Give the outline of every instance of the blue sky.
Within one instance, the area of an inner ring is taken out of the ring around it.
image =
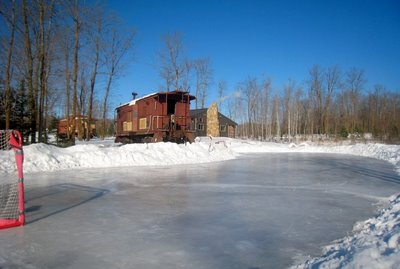
[[[179,32],[182,36],[185,54],[190,58],[210,57],[214,73],[214,81],[226,80],[229,91],[233,91],[237,83],[251,76],[261,78],[271,76],[274,90],[280,91],[289,78],[302,85],[308,77],[308,70],[315,64],[325,67],[336,65],[345,71],[352,67],[363,69],[368,80],[366,90],[370,89],[376,84],[382,84],[392,91],[400,91],[400,1],[338,1],[214,1],[208,0],[196,1],[192,0],[180,1],[135,0],[133,1],[110,1],[109,6],[119,14],[125,24],[137,29],[136,43],[134,47],[134,60],[127,65],[123,76],[118,81],[112,96],[115,103],[122,103],[130,99],[133,90],[142,95],[157,91],[162,82],[157,71],[157,55],[163,48],[161,37],[167,33]],[[216,82],[209,90],[208,104],[216,100],[217,83]]]

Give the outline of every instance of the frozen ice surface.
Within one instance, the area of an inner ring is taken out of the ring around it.
[[[286,268],[307,255],[320,255],[323,246],[350,233],[355,222],[372,217],[386,201],[385,197],[400,191],[400,179],[389,163],[370,158],[354,157],[346,155],[299,153],[273,153],[244,156],[230,161],[205,164],[169,166],[92,169],[39,173],[26,175],[27,226],[0,231],[0,268],[191,268],[245,268]]]

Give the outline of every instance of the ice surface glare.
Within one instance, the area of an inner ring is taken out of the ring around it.
[[[95,169],[91,169],[30,174],[26,186],[27,223],[25,227],[0,231],[0,268],[7,268],[181,268],[246,268],[285,268],[307,255],[320,255],[323,246],[350,233],[355,222],[372,217],[387,200],[383,198],[400,191],[400,178],[395,173],[391,164],[374,159],[331,154],[272,153],[244,156],[239,159],[224,162],[192,165]]]

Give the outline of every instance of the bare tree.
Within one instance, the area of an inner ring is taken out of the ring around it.
[[[182,42],[181,33],[173,33],[171,34],[166,34],[162,39],[164,43],[166,50],[159,54],[160,63],[160,67],[159,72],[160,76],[165,82],[165,90],[170,91],[171,89],[175,90],[179,89],[182,84],[182,79],[184,75],[185,65],[185,61],[182,54],[183,47]]]
[[[283,121],[286,123],[286,129],[288,137],[291,138],[292,134],[292,128],[293,116],[294,104],[293,106],[294,100],[293,101],[294,97],[295,86],[295,82],[289,79],[289,80],[286,85],[285,83],[284,90],[284,95],[283,100],[284,100],[283,104],[284,108],[284,112],[285,114],[283,115],[284,119]]]
[[[33,1],[21,0],[10,0],[0,4],[0,16],[5,23],[1,33],[6,42],[1,42],[1,81],[4,85],[4,91],[0,91],[1,99],[1,107],[0,124],[11,128],[17,124],[12,107],[16,105],[15,85],[23,81],[27,89],[28,100],[24,102],[25,109],[29,114],[29,131],[32,143],[37,141],[37,130],[39,134],[39,141],[46,141],[46,129],[48,125],[48,117],[54,116],[61,102],[65,102],[65,114],[68,120],[72,114],[77,122],[72,122],[72,136],[78,129],[78,138],[82,139],[83,133],[80,114],[86,112],[93,114],[95,99],[98,78],[106,80],[106,86],[103,93],[107,99],[110,90],[118,72],[112,70],[110,61],[106,63],[104,54],[111,51],[112,38],[107,39],[109,48],[103,48],[103,37],[108,35],[102,30],[115,22],[107,19],[108,24],[104,26],[104,18],[110,13],[88,16],[97,12],[97,8],[86,9],[93,3],[71,0],[62,2],[54,0],[37,0]],[[182,68],[188,72],[178,72],[185,84],[183,85],[187,91],[190,85],[190,60]],[[60,94],[66,97],[59,98]],[[114,48],[120,46],[113,44]],[[112,58],[109,53],[108,59]]]
[[[341,87],[341,75],[340,70],[336,65],[323,70],[320,66],[316,65],[309,70],[310,78],[308,82],[309,88],[309,96],[313,111],[312,115],[309,114],[312,128],[311,133],[315,131],[319,134],[329,134],[334,128],[332,130],[332,121],[333,123],[332,114],[335,114],[331,111],[333,104],[335,94]]]
[[[364,85],[366,81],[363,70],[358,69],[353,67],[346,74],[345,84],[346,96],[348,97],[349,107],[348,116],[350,121],[349,124],[349,131],[354,132],[357,128],[358,124],[358,114],[360,94],[363,89]]]
[[[78,83],[79,53],[80,41],[81,25],[82,23],[80,14],[81,8],[78,3],[78,0],[74,0],[71,9],[71,15],[73,20],[74,28],[74,36],[73,61],[73,71],[72,75],[73,87],[73,102],[72,107],[74,117],[72,127],[73,132],[72,133],[72,138],[75,139],[75,130],[78,129],[78,139],[81,140],[83,136],[81,120],[81,115],[78,97]]]
[[[237,99],[239,99],[241,94],[241,91],[236,88],[234,92],[230,94],[230,95],[227,99],[228,114],[229,118],[234,119],[238,121],[238,116],[236,107]]]
[[[112,83],[116,76],[121,70],[120,68],[123,64],[122,60],[126,55],[133,44],[133,40],[135,35],[135,31],[124,31],[124,29],[118,30],[122,28],[118,25],[114,24],[110,30],[110,39],[107,46],[105,47],[104,56],[104,60],[107,71],[107,79],[103,102],[103,114],[102,112],[103,129],[102,138],[104,138],[106,133],[106,125],[107,111],[108,99],[111,88]]]
[[[335,92],[341,87],[341,76],[340,69],[336,66],[332,66],[334,67],[329,67],[326,71],[325,75],[326,85],[326,89],[324,107],[324,130],[325,134],[331,133],[330,132],[330,127],[331,129],[330,123],[332,122],[332,118],[330,116]]]
[[[162,90],[169,92],[172,88],[173,78],[173,70],[166,65],[164,65],[160,67],[159,73],[160,77],[164,80],[165,85],[163,87],[162,85]]]
[[[189,92],[190,88],[192,68],[193,64],[189,59],[185,59],[183,62],[182,74],[181,85],[181,90],[188,92]]]
[[[101,37],[103,32],[103,19],[104,15],[101,9],[96,9],[93,15],[91,28],[95,31],[90,31],[90,33],[94,32],[90,37],[91,42],[93,43],[94,47],[93,67],[90,80],[90,88],[88,108],[88,126],[89,124],[88,132],[86,136],[87,140],[91,140],[90,139],[92,135],[90,125],[92,121],[93,115],[94,89],[95,89],[96,80],[98,73],[98,68],[100,56]]]
[[[225,101],[225,97],[224,96],[227,89],[227,85],[226,81],[222,80],[221,79],[218,83],[217,89],[218,91],[218,98],[219,110],[222,110],[224,101]]]
[[[70,116],[71,110],[70,112],[71,104],[71,79],[70,62],[71,58],[70,54],[71,48],[72,47],[70,35],[66,34],[60,38],[61,51],[63,52],[64,68],[63,66],[64,71],[65,87],[65,116],[67,120],[67,126],[70,126]],[[67,133],[66,133],[68,141],[71,137],[71,133],[68,127],[67,129]],[[68,27],[65,27],[65,31],[67,31]]]
[[[282,133],[281,132],[281,122],[279,110],[280,110],[280,100],[279,96],[276,95],[273,97],[272,104],[273,117],[275,128],[275,137],[278,139],[280,139]]]
[[[46,128],[46,101],[48,93],[48,79],[49,71],[51,67],[51,63],[49,55],[49,50],[51,42],[51,37],[52,29],[53,21],[52,23],[54,8],[54,1],[47,3],[43,0],[38,2],[39,8],[39,47],[38,62],[40,66],[39,77],[38,81],[39,81],[38,95],[39,99],[38,108],[38,120],[39,142],[45,142],[46,138],[42,135]]]
[[[88,68],[84,66],[87,64],[81,64],[85,67],[80,69],[79,82],[79,104],[82,115],[86,115],[88,108],[87,100],[90,94],[89,86],[88,85],[87,81],[89,81],[89,79],[86,73],[88,70]],[[87,134],[86,132],[88,131],[86,127],[84,131],[85,133],[82,135],[86,136]]]
[[[244,98],[242,97],[243,87],[243,83],[239,83],[236,87],[234,92],[232,96],[229,100],[229,111],[230,117],[234,119],[236,122],[240,123],[238,127],[237,134],[241,137],[248,137],[248,128],[246,128],[245,124],[247,116],[244,102]]]
[[[316,122],[313,121],[313,126],[315,123],[316,130],[318,134],[322,133],[323,129],[324,109],[323,96],[324,92],[323,85],[323,72],[320,66],[315,65],[309,70],[310,80],[308,81],[309,87],[309,94],[314,110],[313,114],[313,119],[316,119]]]
[[[5,21],[9,23],[8,24],[10,35],[8,45],[7,58],[5,68],[4,86],[5,90],[5,124],[6,130],[10,128],[11,103],[11,78],[12,58],[14,46],[14,40],[17,20],[16,1],[14,0],[9,4],[11,4],[10,9],[10,18],[5,17]],[[4,12],[0,12],[4,16],[8,16]]]
[[[209,58],[202,58],[194,60],[194,64],[196,84],[196,110],[200,105],[201,109],[205,107],[205,102],[207,95],[207,91],[212,82],[213,78],[213,71],[211,67],[211,62]]]
[[[249,132],[251,136],[251,137],[255,137],[255,126],[257,107],[258,101],[260,96],[260,92],[256,77],[250,77],[244,82],[243,83],[243,92],[247,105],[247,113],[249,128]]]
[[[263,81],[262,85],[261,98],[260,97],[262,109],[261,110],[262,115],[261,120],[262,131],[261,136],[265,139],[268,135],[271,136],[271,132],[270,115],[269,111],[270,107],[269,103],[270,101],[270,94],[272,86],[272,82],[270,78],[268,78]]]
[[[33,83],[33,58],[31,40],[30,33],[28,8],[26,0],[22,0],[22,19],[24,27],[24,39],[26,59],[27,60],[26,65],[26,78],[28,89],[29,116],[30,128],[31,138],[31,142],[34,143],[36,142],[36,115],[37,117],[36,109],[37,107],[35,91]]]
[[[295,94],[294,109],[294,134],[296,137],[301,131],[301,126],[304,124],[305,120],[305,114],[302,109],[303,105],[302,107],[303,99],[302,101],[303,92],[301,88],[299,86],[296,90]]]

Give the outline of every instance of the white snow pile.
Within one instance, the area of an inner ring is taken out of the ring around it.
[[[374,158],[386,161],[394,165],[397,172],[400,174],[400,146],[396,145],[388,145],[384,144],[374,143],[347,145],[341,145],[333,144],[321,146],[312,146],[312,143],[303,143],[298,146],[294,144],[289,145],[293,148],[303,152],[313,152],[345,154]]]
[[[310,268],[375,268],[373,269],[399,268],[400,262],[400,194],[391,197],[389,207],[383,210],[379,216],[370,219],[366,221],[357,223],[353,229],[353,235],[344,238],[336,241],[331,245],[325,247],[322,256],[317,258],[313,258],[308,260],[302,264],[292,267],[297,269]]]
[[[101,144],[98,140],[91,143],[85,144],[80,144],[66,148],[60,148],[55,146],[43,144],[42,143],[29,145],[24,147],[24,172],[26,173],[61,170],[79,168],[97,168],[110,167],[133,166],[164,165],[185,164],[215,162],[235,158],[236,154],[223,145],[216,144],[211,146],[205,143],[180,144],[172,143],[134,144],[121,145],[106,141]],[[12,152],[8,152],[0,155],[0,173],[10,173],[15,171],[15,163]]]
[[[375,143],[343,144],[333,143],[325,144],[321,144],[310,142],[305,142],[298,144],[293,143],[287,144],[268,142],[249,141],[233,139],[222,139],[218,140],[214,139],[214,141],[221,142],[223,143],[235,153],[254,153],[277,152],[297,152],[320,153],[325,153],[346,154],[358,156],[374,158],[386,161],[394,165],[397,172],[400,174],[400,145],[390,145]],[[202,143],[208,140],[203,138]]]
[[[245,153],[279,152],[326,153],[348,154],[375,158],[387,161],[393,164],[400,175],[400,145],[369,144],[341,145],[337,144],[317,145],[311,142],[307,142],[300,144],[287,144],[267,142],[260,142],[231,139],[203,137],[196,139],[196,143],[184,145],[171,143],[137,144],[122,145],[113,143],[111,139],[107,141],[95,140],[88,143],[84,142],[68,148],[61,148],[44,144],[35,144],[24,147],[25,158],[24,169],[25,173],[81,168],[160,165],[188,164],[223,161],[236,158]],[[399,268],[400,260],[400,194],[391,197],[389,207],[382,211],[380,215],[355,225],[352,235],[334,242],[325,248],[322,256],[317,258],[310,258],[301,264],[292,268]],[[15,172],[14,154],[10,151],[0,153],[0,174]]]
[[[24,147],[25,158],[24,169],[25,173],[60,170],[78,168],[90,168],[132,166],[189,164],[223,161],[236,158],[241,154],[250,153],[283,152],[335,153],[340,154],[349,154],[375,158],[387,161],[393,164],[400,174],[400,146],[377,144],[333,145],[316,145],[310,142],[299,144],[287,144],[268,142],[260,142],[234,139],[201,137],[196,139],[196,143],[188,144],[163,143],[143,144],[133,144],[123,145],[114,143],[113,140],[93,140],[89,142],[81,142],[74,146],[66,148],[60,148],[55,146],[43,144],[34,144]],[[0,155],[0,173],[10,173],[15,171],[15,164],[12,152],[6,152]]]

